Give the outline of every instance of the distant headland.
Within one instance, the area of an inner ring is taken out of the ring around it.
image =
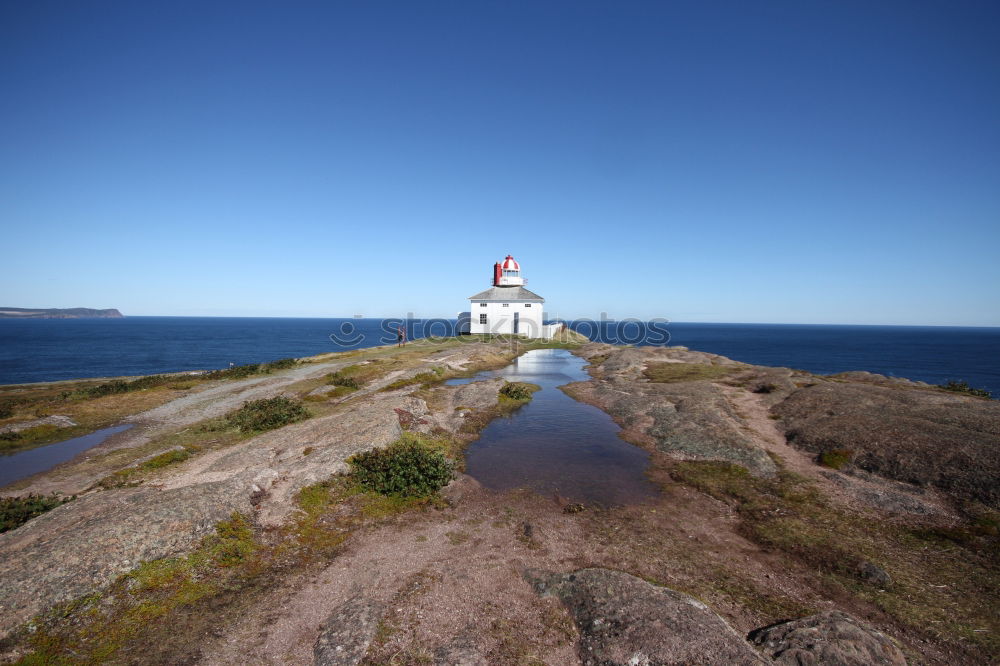
[[[109,309],[75,308],[28,308],[0,307],[0,318],[39,319],[99,318],[124,318],[119,310],[113,308]]]

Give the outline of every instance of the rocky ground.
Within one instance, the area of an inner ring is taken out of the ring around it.
[[[597,344],[571,345],[590,362],[592,380],[564,387],[571,396],[603,408],[622,426],[622,437],[651,452],[650,478],[662,488],[659,498],[631,507],[580,507],[525,491],[493,493],[462,474],[436,501],[401,504],[354,493],[338,478],[350,454],[389,443],[408,430],[436,438],[458,453],[497,412],[499,379],[451,387],[406,378],[502,366],[519,351],[501,343],[424,344],[327,356],[269,376],[210,384],[128,419],[138,424],[77,461],[7,491],[81,493],[79,498],[0,536],[0,628],[6,660],[145,663],[495,664],[986,663],[1000,659],[997,550],[999,403],[863,373],[826,378],[787,369],[752,366],[681,348],[621,348]],[[305,398],[313,417],[251,438],[215,429],[218,419],[247,400],[281,394]],[[360,390],[338,396],[325,381],[327,373],[350,367],[366,380]],[[175,464],[147,469],[142,461],[181,448],[187,453]]]

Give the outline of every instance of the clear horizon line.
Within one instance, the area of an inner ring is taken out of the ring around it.
[[[1000,328],[1000,324],[955,324],[945,323],[941,324],[860,323],[753,321],[703,321],[666,319],[666,325],[676,324],[756,325],[807,326],[863,326],[882,327],[886,326],[919,328],[923,327],[950,328]],[[135,315],[123,314],[123,318],[136,317],[216,318],[251,319],[310,319],[353,320],[358,319],[377,320],[400,319],[399,315],[383,316],[364,316],[359,318],[354,316],[314,315],[151,315],[147,314]],[[571,322],[586,320],[598,322],[603,321],[593,317],[557,317],[546,320]],[[647,318],[636,317],[624,318],[614,318],[610,317],[603,320],[609,322],[624,321],[635,321],[648,322],[658,319],[653,317]],[[454,316],[423,317],[413,316],[405,319],[409,320],[431,320],[435,319],[454,320]],[[13,317],[3,319],[19,319]]]

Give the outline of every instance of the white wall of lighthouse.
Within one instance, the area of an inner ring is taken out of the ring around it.
[[[517,315],[517,334],[529,337],[543,337],[543,302],[491,301],[472,301],[470,309],[470,332],[474,334],[511,334],[515,332],[514,328],[515,314]]]

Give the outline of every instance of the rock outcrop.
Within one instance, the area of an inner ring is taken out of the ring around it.
[[[579,656],[585,666],[638,666],[658,664],[679,664],[760,665],[766,663],[745,640],[720,617],[698,600],[664,587],[659,587],[625,573],[604,569],[584,569],[572,573],[551,575],[531,571],[526,576],[539,593],[555,595],[565,604],[580,631]]]
[[[828,666],[905,666],[907,662],[901,651],[889,637],[857,619],[841,611],[828,611],[823,613],[773,625],[751,632],[750,640],[763,648],[766,654],[777,664],[793,666],[823,665]]]
[[[351,406],[333,416],[311,419],[263,434],[235,446],[195,457],[157,486],[113,489],[87,494],[0,536],[0,636],[51,605],[97,590],[143,561],[176,555],[190,549],[235,511],[253,515],[260,524],[279,524],[295,507],[293,500],[298,489],[346,469],[345,458],[362,450],[389,443],[401,434],[396,408],[419,410],[419,403],[411,397],[376,393],[370,401]]]
[[[329,616],[324,623],[314,648],[314,662],[316,666],[354,666],[361,662],[377,632],[379,623],[385,609],[383,604],[358,596],[337,607]]]
[[[874,384],[866,377],[862,383],[820,380],[793,391],[770,411],[784,423],[787,440],[794,446],[819,455],[837,449],[850,458],[853,466],[884,477],[920,486],[936,487],[958,497],[975,500],[1000,508],[1000,445],[1000,401],[961,396],[912,386],[891,387]]]
[[[681,459],[716,460],[742,465],[757,476],[771,476],[777,470],[772,460],[747,432],[740,416],[726,397],[723,387],[708,379],[670,383],[651,382],[641,374],[650,363],[668,362],[710,367],[730,367],[735,374],[745,366],[714,355],[667,348],[618,348],[607,345],[595,345],[580,353],[588,359],[609,355],[593,372],[596,381],[570,385],[569,392],[574,396],[596,405],[606,411],[623,427],[625,436],[635,441],[643,441]]]

